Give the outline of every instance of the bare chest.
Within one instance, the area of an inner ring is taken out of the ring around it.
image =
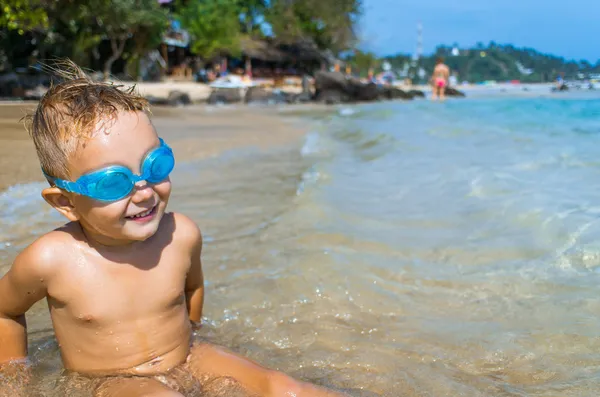
[[[142,319],[151,318],[185,305],[184,287],[188,264],[181,258],[166,255],[154,266],[137,266],[126,263],[115,263],[102,260],[89,260],[82,266],[66,266],[67,271],[60,276],[49,291],[49,304],[53,314],[69,320],[100,326],[120,322],[124,319]]]

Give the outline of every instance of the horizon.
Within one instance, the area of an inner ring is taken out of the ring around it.
[[[531,0],[526,3],[515,0],[507,0],[498,4],[485,4],[475,0],[465,0],[457,6],[438,0],[428,0],[418,3],[410,2],[406,0],[365,0],[363,17],[360,24],[359,47],[372,52],[379,56],[387,56],[399,54],[415,54],[417,45],[417,25],[421,22],[423,30],[423,55],[428,56],[434,53],[438,45],[452,46],[457,43],[460,48],[475,47],[479,41],[487,46],[492,41],[501,44],[509,44],[519,48],[532,48],[542,53],[549,54],[575,61],[586,60],[593,64],[600,61],[600,50],[593,43],[592,38],[600,36],[600,25],[597,21],[600,10],[600,2],[596,3],[586,0],[572,0],[567,8],[557,1],[544,2],[540,0]]]

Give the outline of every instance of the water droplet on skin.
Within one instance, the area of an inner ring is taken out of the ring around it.
[[[113,331],[111,331],[113,330],[109,331],[109,335],[113,335]]]
[[[117,350],[115,351],[119,351],[119,347],[114,348]]]
[[[97,331],[94,333],[97,335],[100,333]]]

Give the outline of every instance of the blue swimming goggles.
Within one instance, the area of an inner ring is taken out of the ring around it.
[[[153,150],[147,155],[143,161],[141,169],[141,175],[137,175],[131,172],[131,170],[123,166],[111,166],[83,175],[74,182],[63,180],[46,175],[50,182],[54,184],[59,188],[65,191],[87,196],[100,201],[116,201],[126,197],[130,194],[137,182],[144,181],[151,183],[158,183],[166,179],[174,168],[175,161],[173,153],[170,147],[160,138],[160,147]]]

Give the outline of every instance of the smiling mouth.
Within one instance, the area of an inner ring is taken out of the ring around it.
[[[156,205],[153,207],[145,211],[132,216],[127,216],[126,219],[131,220],[137,221],[141,221],[148,220],[153,217],[156,212],[158,205]]]

